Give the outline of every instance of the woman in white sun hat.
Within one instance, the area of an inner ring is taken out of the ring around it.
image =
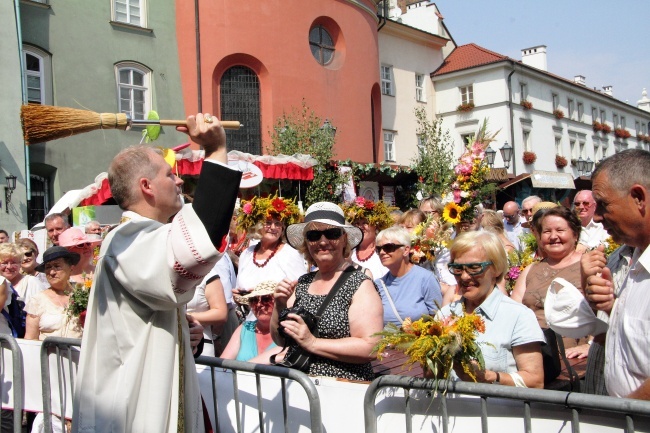
[[[293,352],[300,351],[309,354],[311,363],[308,369],[308,374],[358,380],[372,380],[374,375],[370,362],[373,358],[372,351],[377,339],[374,335],[383,329],[383,310],[380,296],[371,280],[363,273],[351,266],[350,253],[361,242],[363,235],[359,228],[346,224],[342,209],[333,203],[319,202],[308,207],[303,223],[290,225],[287,229],[287,238],[290,245],[304,253],[309,264],[317,266],[319,270],[302,275],[296,282],[285,278],[275,289],[275,305],[272,318],[271,329],[274,341],[280,346],[289,345],[284,360],[292,359]],[[320,316],[312,333],[302,316],[285,310],[292,307],[300,307],[315,316]],[[320,315],[319,310],[325,299],[333,289],[340,277],[340,287],[333,292],[331,299]],[[280,324],[280,316],[287,317]]]

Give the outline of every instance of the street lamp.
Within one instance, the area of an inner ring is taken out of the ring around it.
[[[491,167],[489,168],[493,168],[496,151],[489,146],[488,147],[485,152],[488,164]]]
[[[331,136],[333,138],[335,137],[337,128],[332,125],[328,119],[327,118],[321,127],[321,130],[328,132]]]
[[[9,213],[9,204],[11,201],[11,196],[16,187],[16,176],[10,174],[10,175],[6,176],[5,197],[5,201],[6,213]]]
[[[576,164],[577,169],[580,175],[586,170],[587,161],[582,158],[582,156],[580,156]]]
[[[585,162],[585,171],[590,174],[592,172],[594,165],[594,161],[592,161],[589,157]]]
[[[500,150],[501,155],[506,169],[509,169],[510,163],[512,157],[513,149],[506,141]]]

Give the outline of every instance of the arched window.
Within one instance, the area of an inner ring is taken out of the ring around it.
[[[35,104],[51,104],[52,100],[51,57],[49,53],[32,46],[23,46],[23,60],[24,68],[23,72],[27,95],[27,102]]]
[[[227,130],[228,148],[257,155],[261,154],[260,109],[260,90],[259,79],[253,70],[244,66],[234,66],[225,71],[221,79],[220,87],[221,107],[221,119],[226,120],[237,120],[245,125],[239,130]]]
[[[151,76],[151,71],[143,66],[133,63],[120,63],[116,65],[116,76],[118,95],[118,111],[129,114],[133,119],[143,119],[151,108],[150,84]]]

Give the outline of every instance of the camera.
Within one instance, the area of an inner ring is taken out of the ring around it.
[[[279,323],[278,329],[280,334],[285,338],[286,346],[294,346],[298,344],[295,341],[285,333],[284,327],[282,325],[283,321],[292,319],[287,316],[290,314],[295,314],[301,317],[312,333],[316,336],[318,336],[316,328],[317,328],[317,317],[312,313],[301,306],[294,306],[291,308],[286,308],[280,312],[278,319]]]

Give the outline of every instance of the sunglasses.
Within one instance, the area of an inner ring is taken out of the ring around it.
[[[584,202],[574,202],[574,206],[576,207],[580,207],[581,205],[588,208],[589,207],[590,207],[592,203],[582,201]]]
[[[28,252],[24,252],[23,255],[25,257],[33,257],[35,253],[34,251],[26,251]]]
[[[503,217],[506,219],[511,219],[518,215],[515,213],[516,214],[506,215],[508,214],[503,214]]]
[[[81,244],[80,244],[72,246],[72,248],[80,249],[84,249],[92,246],[92,244],[90,243],[83,243]]]
[[[254,297],[249,299],[249,304],[253,305],[254,304],[262,303],[266,304],[271,303],[274,299],[273,295],[263,295],[265,296]]]
[[[454,275],[461,275],[465,271],[471,276],[479,275],[485,272],[487,267],[493,264],[490,260],[485,262],[467,263],[463,264],[457,263],[448,263],[448,270]]]
[[[340,238],[343,234],[343,230],[340,228],[332,228],[324,230],[310,230],[305,233],[305,236],[309,242],[316,242],[320,240],[323,234],[327,240],[336,240]]]
[[[404,245],[391,243],[388,243],[383,245],[375,247],[375,250],[378,255],[380,254],[382,250],[389,254],[393,253],[394,252],[398,249],[402,247],[404,247]]]

